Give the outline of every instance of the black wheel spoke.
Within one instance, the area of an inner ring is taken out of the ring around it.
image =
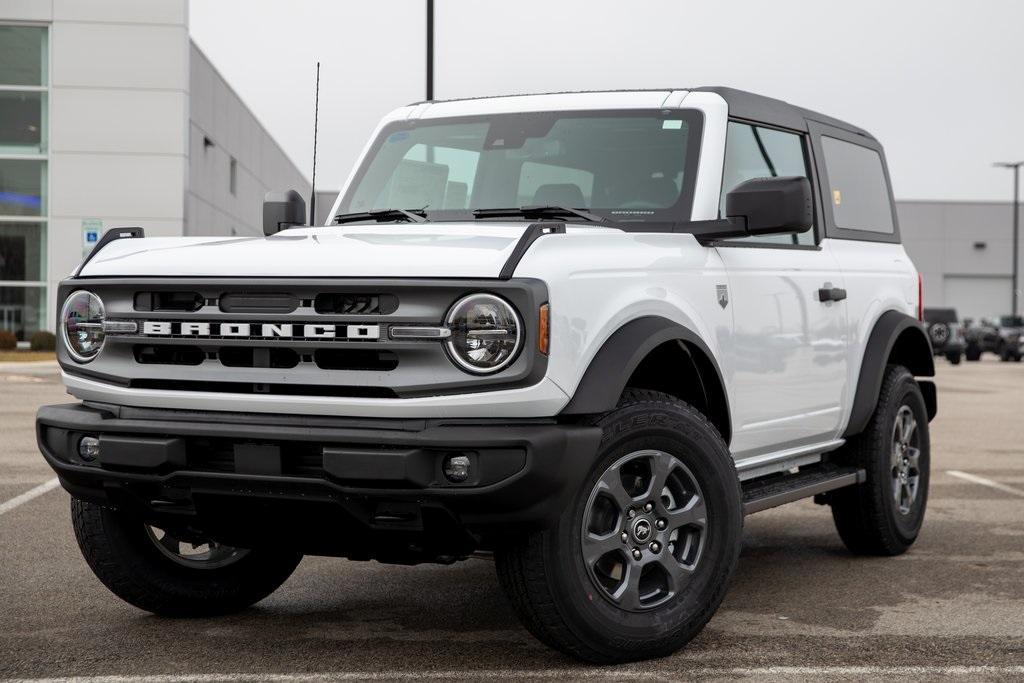
[[[660,500],[668,479],[678,462],[673,456],[659,451],[654,453],[651,458],[651,468],[652,474],[650,484],[646,493],[647,497],[658,500]]]
[[[159,540],[159,544],[170,552],[178,554],[180,551],[181,544],[179,540],[165,531],[163,535]]]
[[[619,531],[616,529],[606,535],[599,535],[592,532],[586,533],[583,538],[583,547],[584,557],[588,567],[592,567],[595,563],[610,552],[622,549],[626,546],[621,540]]]
[[[634,500],[626,490],[622,483],[621,476],[618,470],[610,470],[601,479],[598,483],[599,490],[613,499],[621,508],[625,508],[632,504]]]
[[[640,580],[642,572],[642,567],[637,563],[629,563],[627,566],[626,575],[618,588],[612,597],[623,609],[632,610],[636,610],[642,608],[640,592]]]
[[[668,511],[667,518],[669,523],[667,528],[671,531],[686,526],[694,526],[702,528],[706,526],[706,507],[702,499],[695,494],[683,507],[673,510]]]
[[[668,590],[672,593],[675,594],[681,591],[690,578],[693,570],[684,566],[672,555],[668,553],[663,553],[657,560],[659,566],[663,569],[667,579]]]

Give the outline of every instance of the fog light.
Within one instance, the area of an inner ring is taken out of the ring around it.
[[[450,482],[457,483],[463,483],[469,478],[470,470],[470,458],[466,455],[457,454],[446,456],[443,465],[443,471],[445,476]]]
[[[98,438],[89,436],[85,436],[80,439],[78,446],[78,451],[81,458],[86,461],[91,461],[95,459],[99,456],[100,448],[100,443]]]

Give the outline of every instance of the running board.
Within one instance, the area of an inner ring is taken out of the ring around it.
[[[743,500],[744,514],[747,515],[837,489],[861,483],[865,480],[865,470],[853,467],[842,467],[829,463],[807,467],[795,474],[767,477],[743,482]]]

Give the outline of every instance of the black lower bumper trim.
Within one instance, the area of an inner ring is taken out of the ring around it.
[[[154,523],[183,524],[236,542],[280,542],[282,538],[303,546],[303,551],[354,556],[354,544],[376,556],[396,548],[393,539],[422,553],[433,547],[438,554],[487,546],[499,536],[551,524],[590,470],[601,436],[599,428],[542,421],[467,421],[308,419],[267,416],[257,421],[226,413],[218,421],[206,414],[71,404],[42,407],[37,416],[37,437],[42,453],[71,495],[94,502],[133,508]],[[447,480],[441,468],[446,457],[456,454],[470,457],[470,478],[457,484]],[[99,456],[88,462],[77,451],[82,436],[99,437]]]

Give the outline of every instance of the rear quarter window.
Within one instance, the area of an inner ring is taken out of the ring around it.
[[[834,222],[837,228],[891,234],[895,231],[888,187],[880,154],[875,150],[832,137],[822,136],[821,141],[826,171],[829,183],[828,199],[831,203]]]

